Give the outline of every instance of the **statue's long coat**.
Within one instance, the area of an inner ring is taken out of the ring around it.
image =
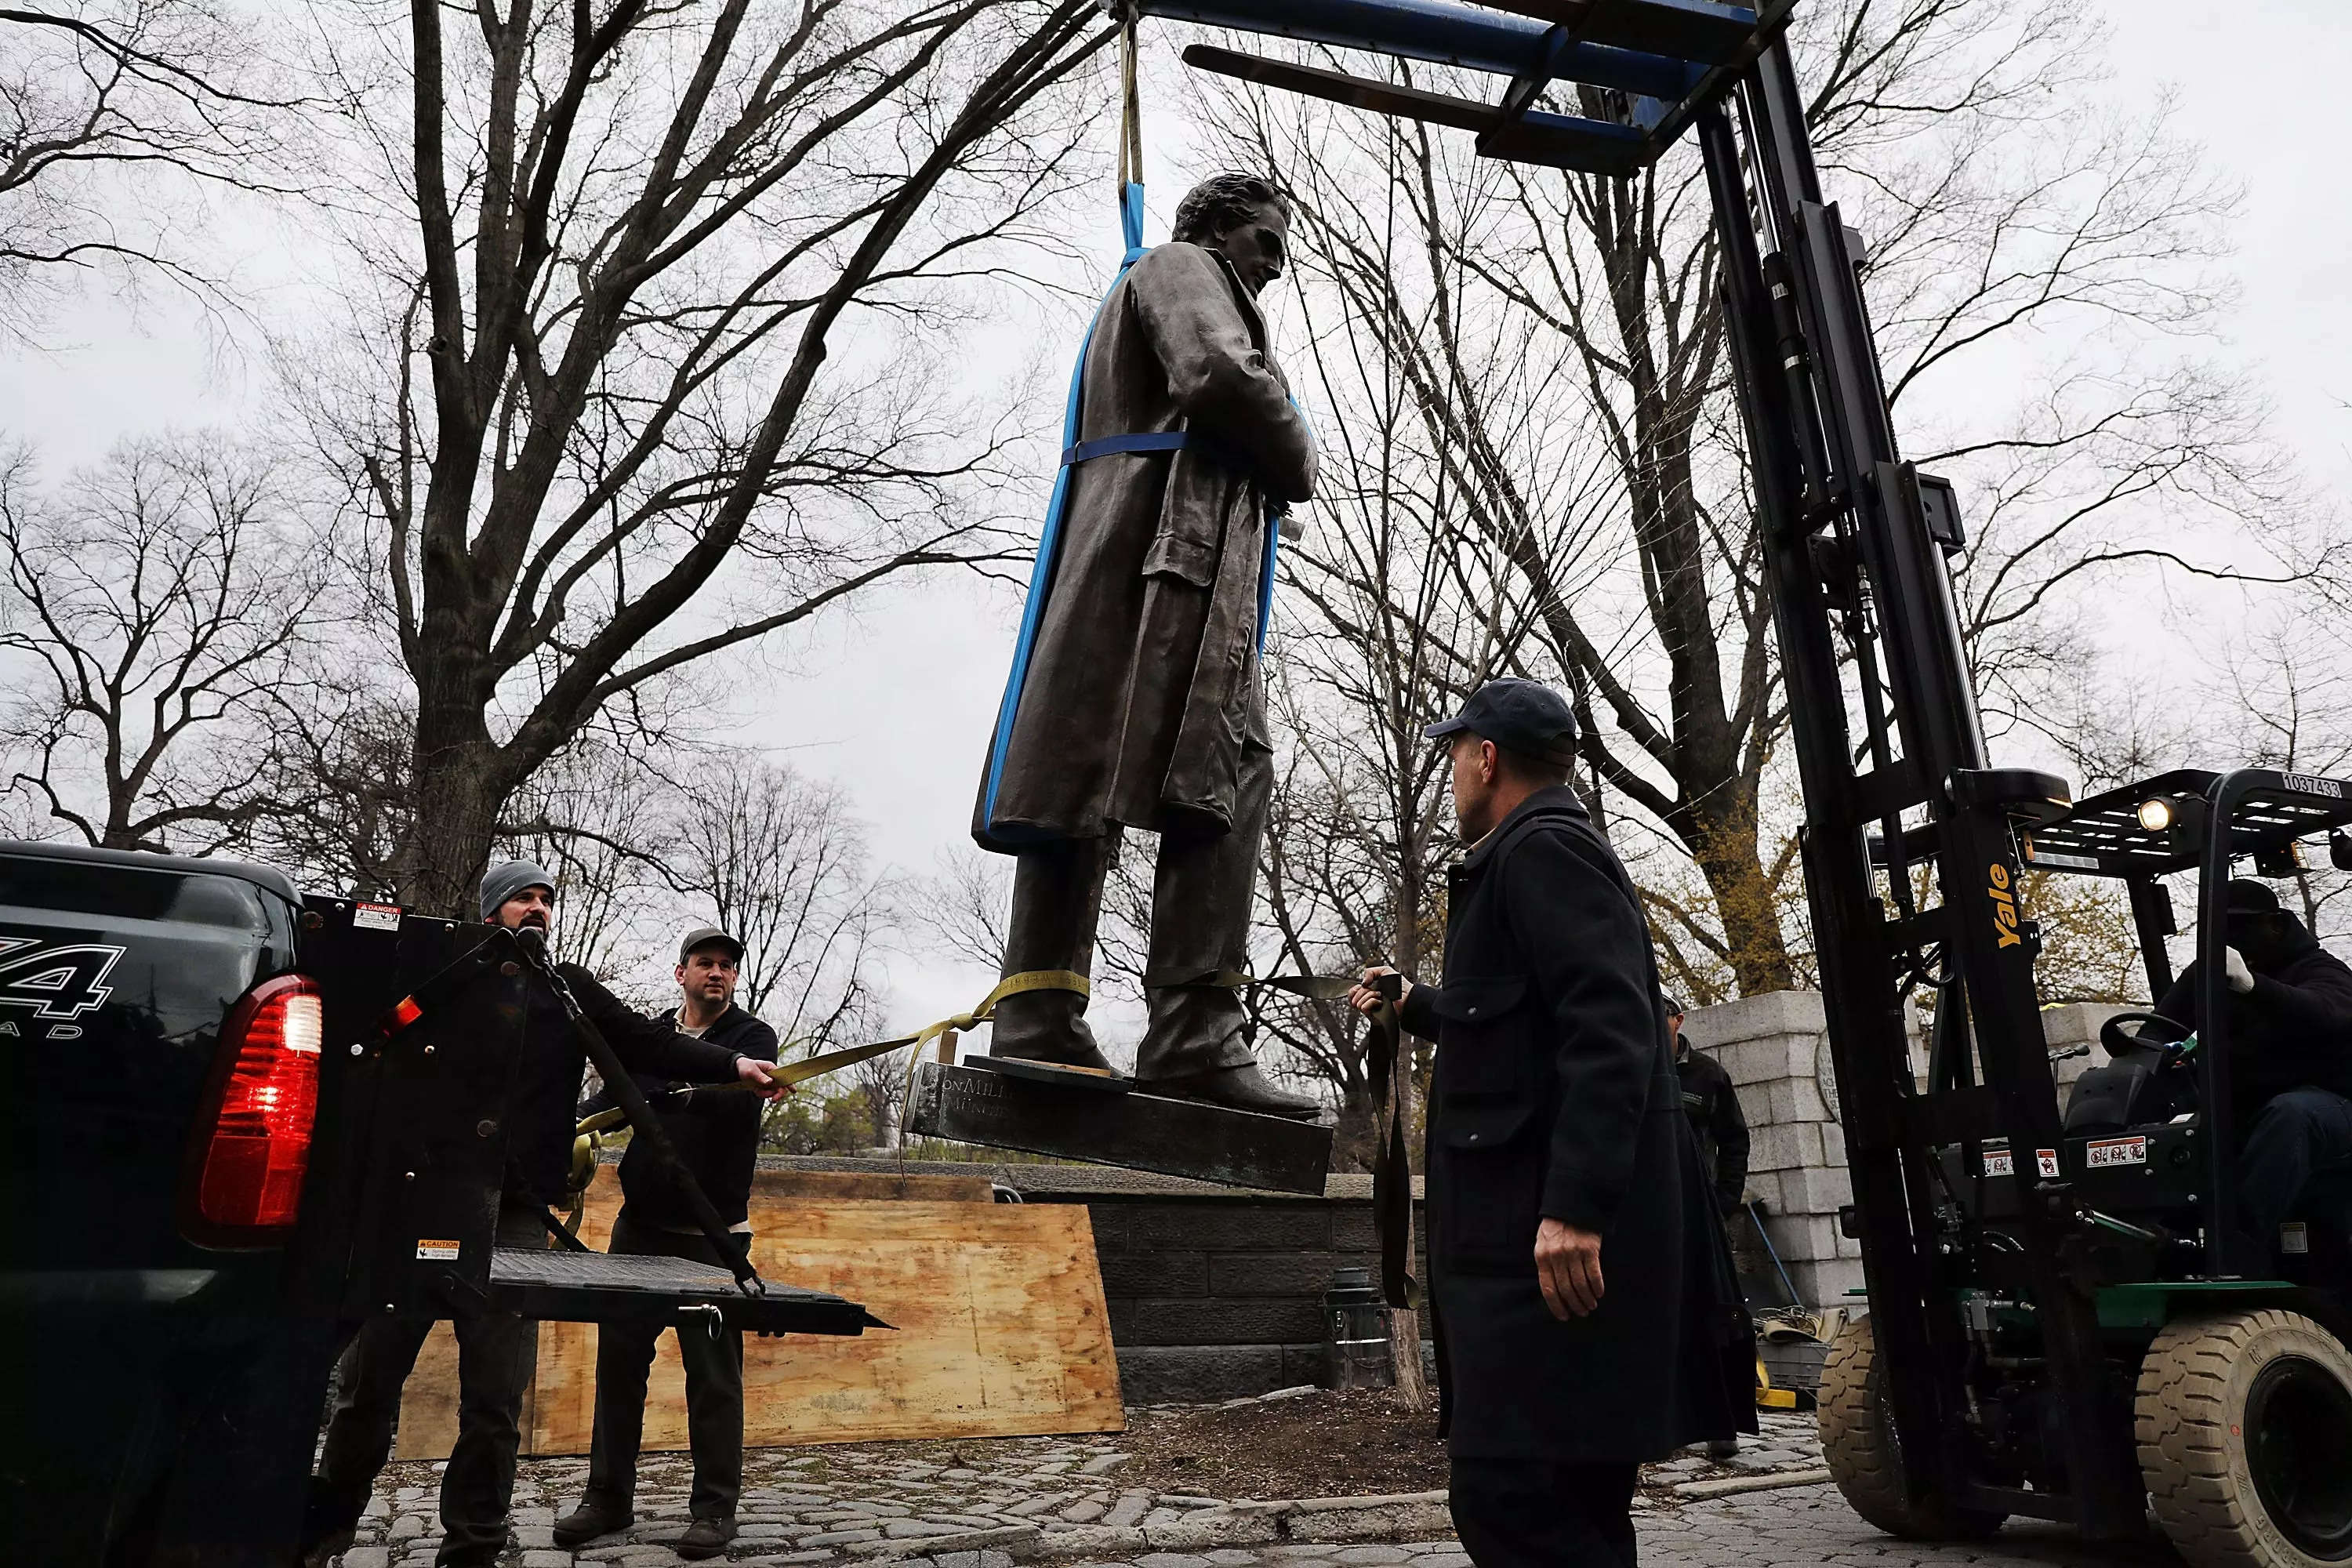
[[[1058,552],[1008,742],[992,816],[984,776],[973,828],[985,843],[1098,836],[1113,826],[1215,832],[1232,827],[1244,748],[1270,749],[1255,655],[1268,502],[1307,499],[1316,469],[1311,437],[1268,353],[1264,320],[1228,262],[1202,246],[1171,241],[1140,257],[1103,302],[1082,370],[1079,441],[1144,432],[1186,430],[1192,443],[1178,451],[1116,454],[1075,467]]]

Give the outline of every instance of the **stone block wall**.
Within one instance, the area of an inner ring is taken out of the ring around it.
[[[1332,1194],[1321,1199],[1255,1194],[1224,1195],[1031,1191],[1027,1201],[1085,1201],[1089,1211],[1126,1401],[1145,1404],[1234,1398],[1329,1380],[1322,1302],[1337,1268],[1379,1268],[1368,1190],[1360,1197],[1349,1190],[1368,1179],[1338,1177]],[[1416,1279],[1427,1279],[1425,1256],[1415,1260]]]
[[[1822,1002],[1817,994],[1785,991],[1691,1010],[1684,1030],[1695,1048],[1715,1056],[1726,1068],[1739,1096],[1753,1138],[1747,1194],[1767,1205],[1765,1229],[1801,1301],[1818,1307],[1841,1305],[1846,1290],[1863,1284],[1859,1244],[1838,1234],[1837,1211],[1853,1199]],[[2043,1014],[2045,1035],[2053,1050],[2096,1041],[2100,1026],[2120,1008],[2079,1005],[2050,1009]],[[2053,1064],[2062,1100],[2076,1078],[2104,1057],[2087,1053]],[[1925,1051],[1915,1044],[1914,1067],[1924,1075]]]

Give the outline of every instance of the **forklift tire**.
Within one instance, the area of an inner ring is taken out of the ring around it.
[[[1832,1342],[1818,1390],[1818,1421],[1827,1468],[1846,1501],[1865,1522],[1899,1538],[1926,1541],[1982,1540],[1999,1530],[2006,1515],[1949,1505],[1933,1494],[1915,1499],[1905,1496],[1899,1444],[1874,1373],[1874,1343],[1869,1318],[1851,1319]]]
[[[2159,1332],[2142,1363],[2136,1397],[2136,1433],[2140,1464],[2159,1524],[2193,1568],[2310,1568],[2352,1563],[2352,1361],[2344,1343],[2314,1320],[2291,1311],[2266,1309],[2171,1322]]]

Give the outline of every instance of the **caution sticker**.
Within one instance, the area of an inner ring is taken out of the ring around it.
[[[2132,1136],[2093,1141],[2085,1146],[2085,1163],[2092,1169],[2129,1165],[2145,1165],[2147,1158],[2147,1143],[2145,1136]]]
[[[2014,1176],[2014,1161],[2010,1152],[2005,1149],[1996,1150],[1988,1148],[1982,1157],[1983,1173],[1985,1177]]]
[[[354,929],[396,932],[402,923],[402,910],[398,907],[362,902],[355,904],[352,923]]]
[[[419,1239],[415,1254],[417,1260],[457,1261],[460,1255],[460,1244],[457,1240]]]
[[[2035,1153],[2036,1165],[2040,1175],[2044,1178],[2056,1178],[2062,1173],[2057,1151],[2053,1149],[2036,1149]]]

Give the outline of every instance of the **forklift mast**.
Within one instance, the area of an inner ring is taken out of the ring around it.
[[[1695,129],[1723,251],[1722,291],[1805,804],[1804,862],[1879,1360],[1909,1495],[1991,1512],[2066,1520],[2093,1540],[2139,1533],[2145,1491],[2132,1459],[2129,1398],[2104,1386],[2092,1282],[2068,1277],[2069,1240],[2088,1224],[2059,1163],[2061,1116],[2033,981],[2040,934],[2020,909],[2018,830],[2063,816],[2072,792],[2060,779],[1990,766],[1947,563],[1965,543],[1950,487],[1905,462],[1896,439],[1862,283],[1864,241],[1822,188],[1784,32],[1792,0],[1748,8],[1697,0],[1496,0],[1484,7],[1414,0],[1141,0],[1140,12],[1509,76],[1496,103],[1198,44],[1184,52],[1194,67],[1372,110],[1475,131],[1482,154],[1601,174],[1633,174]],[[1934,1150],[2000,1137],[2037,1168],[2017,1228],[2071,1472],[2061,1492],[1989,1485],[1970,1475],[1961,1448],[1964,1328],[1956,1300],[1962,1259],[1938,1222]],[[1923,986],[1938,1000],[1927,1083],[1914,1074],[1906,1006]],[[1536,105],[1556,80],[1601,89],[1607,119],[1547,111]],[[1925,867],[1934,893],[1915,894],[1915,868]]]
[[[2060,1171],[2060,1110],[2033,980],[2040,932],[2020,911],[2017,827],[2063,816],[2072,792],[2060,779],[1990,766],[1946,563],[1964,543],[1948,490],[1900,458],[1862,287],[1863,242],[1822,189],[1785,42],[1769,47],[1727,106],[1703,108],[1696,121],[1724,255],[1724,305],[1746,429],[1805,806],[1803,857],[1875,1335],[1912,1495],[1932,1487],[1958,1506],[2046,1517],[2071,1500],[2071,1520],[2092,1540],[2137,1534],[2144,1504],[2124,1402],[2104,1388],[2093,1291],[2067,1276],[2068,1237],[2086,1223]],[[2030,1290],[2074,1471],[2067,1495],[1986,1486],[1966,1475],[1958,1448],[1962,1413],[1944,1406],[1967,1352],[1927,1167],[1935,1148],[1999,1135],[2037,1168],[2018,1223],[2032,1270]],[[1905,1006],[1921,984],[1939,993],[1928,1084],[1913,1071]],[[1938,901],[1914,898],[1913,867],[1932,865]],[[1843,664],[1850,668],[1863,733],[1852,733]]]

